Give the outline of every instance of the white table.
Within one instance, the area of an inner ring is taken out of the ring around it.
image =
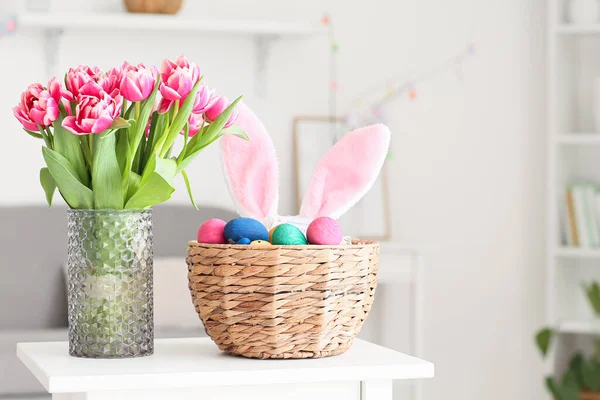
[[[303,400],[390,400],[392,396],[392,379],[416,379],[433,377],[435,367],[431,363],[358,339],[345,354],[329,358],[298,360],[258,360],[231,356],[222,352],[207,338],[188,339],[163,339],[155,341],[155,352],[153,356],[140,358],[117,360],[100,360],[75,358],[68,355],[68,346],[67,342],[21,343],[17,345],[18,357],[56,400],[208,400],[245,399],[278,400],[284,399]]]

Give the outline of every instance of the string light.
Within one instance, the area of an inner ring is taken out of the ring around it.
[[[13,16],[11,16],[7,19],[3,21],[0,21],[0,37],[7,35],[10,35],[15,33],[16,29],[16,18]]]

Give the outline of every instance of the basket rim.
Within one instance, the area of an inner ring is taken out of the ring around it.
[[[273,250],[277,249],[292,250],[305,250],[312,249],[316,250],[323,249],[341,250],[346,249],[358,249],[368,247],[379,247],[379,242],[370,240],[353,239],[353,244],[349,245],[273,245],[266,247],[258,247],[242,244],[216,244],[200,243],[196,240],[188,241],[188,247],[206,247],[218,249],[233,249],[240,250],[244,249],[261,250]]]

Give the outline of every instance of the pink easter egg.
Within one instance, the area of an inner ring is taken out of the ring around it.
[[[225,244],[226,242],[224,233],[224,229],[226,222],[220,219],[213,218],[206,221],[199,227],[197,236],[197,240],[199,243],[216,244]]]
[[[321,245],[339,245],[343,239],[342,231],[338,223],[333,219],[329,217],[319,217],[312,221],[307,228],[307,239],[310,244]]]

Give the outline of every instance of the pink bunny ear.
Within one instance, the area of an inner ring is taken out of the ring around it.
[[[238,108],[239,116],[236,123],[247,135],[250,140],[246,141],[232,135],[227,135],[221,138],[222,162],[223,168],[231,196],[239,216],[254,218],[260,220],[276,215],[278,204],[278,192],[279,178],[278,163],[272,140],[261,122],[256,116],[244,103],[239,103]]]
[[[382,167],[387,155],[390,139],[390,131],[386,126],[380,124],[351,131],[332,147],[319,163],[312,177],[302,203],[300,215],[304,217],[312,218],[327,216],[337,219],[360,200],[373,185]]]

